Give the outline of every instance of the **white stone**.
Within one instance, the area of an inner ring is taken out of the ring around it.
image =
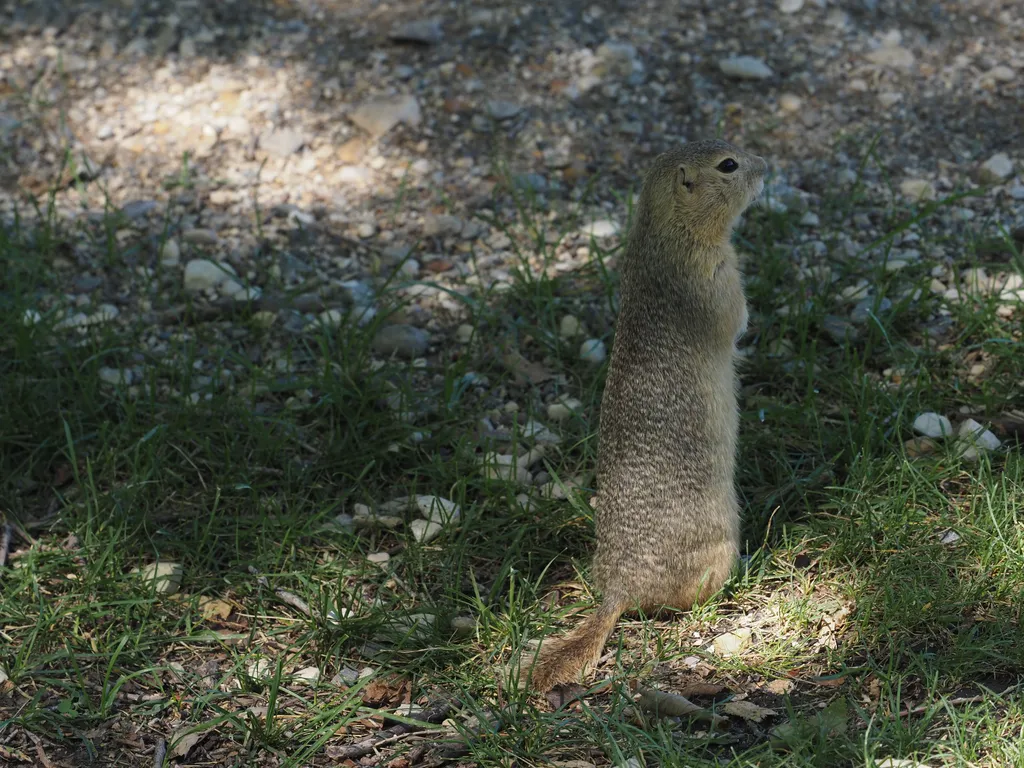
[[[42,321],[42,316],[36,309],[26,309],[23,315],[22,321],[24,325],[29,326],[37,324]]]
[[[385,97],[366,101],[349,114],[350,121],[374,137],[381,137],[400,123],[415,127],[420,124],[422,117],[419,103],[413,95],[401,95],[394,97]]]
[[[156,561],[140,568],[133,569],[132,573],[138,575],[140,579],[152,585],[158,595],[172,595],[179,591],[183,575],[183,568],[179,563],[164,561]]]
[[[906,197],[912,200],[934,200],[936,196],[936,192],[933,185],[930,181],[922,179],[906,179],[901,183],[900,188],[902,194]]]
[[[997,436],[982,425],[973,419],[967,417],[959,426],[957,433],[960,438],[983,450],[994,451],[1000,447],[1001,442]]]
[[[579,352],[580,359],[593,364],[597,365],[603,362],[607,356],[607,351],[605,343],[598,339],[588,339],[581,344]]]
[[[779,11],[785,14],[792,14],[801,10],[804,4],[804,0],[779,0],[778,5]]]
[[[619,225],[614,221],[607,219],[601,219],[593,222],[583,229],[583,234],[596,239],[613,236],[619,233],[620,229]]]
[[[1007,179],[1013,174],[1014,168],[1014,163],[1006,153],[1000,152],[993,155],[980,166],[978,174],[979,180],[984,183],[997,184]]]
[[[363,222],[357,229],[357,235],[362,239],[366,239],[372,237],[376,232],[376,226],[370,222]]]
[[[180,263],[180,247],[175,239],[170,239],[163,244],[160,250],[159,259],[159,263],[163,266],[169,267],[176,266]]]
[[[581,331],[581,322],[575,316],[567,315],[561,318],[559,329],[559,336],[564,339],[570,339],[579,335]]]
[[[98,374],[103,382],[113,385],[130,385],[134,379],[134,373],[129,369],[119,369],[107,367],[100,367]]]
[[[321,675],[320,670],[314,666],[310,666],[295,671],[292,676],[294,680],[313,685],[319,682]]]
[[[943,415],[932,412],[926,412],[917,416],[913,423],[913,428],[915,432],[930,438],[938,438],[950,436],[954,434],[952,425],[949,419]]]
[[[469,344],[472,340],[475,334],[475,330],[473,326],[468,324],[461,324],[456,331],[456,341],[461,344]]]
[[[248,663],[246,669],[247,676],[254,680],[263,680],[270,677],[274,673],[276,665],[269,659],[262,657]]]
[[[227,281],[232,279],[232,274],[220,265],[207,259],[192,259],[186,265],[184,275],[184,290],[194,293],[199,293],[217,287]]]
[[[421,495],[416,497],[415,503],[421,515],[428,520],[440,523],[452,523],[459,520],[461,513],[459,505],[452,501],[442,497],[430,495]]]
[[[1016,74],[1015,70],[1008,66],[1004,65],[997,65],[986,73],[988,77],[997,82],[1011,82],[1016,78]]]
[[[420,543],[426,543],[437,537],[443,530],[443,526],[436,522],[420,519],[415,519],[410,524],[410,528],[416,541]]]
[[[390,560],[390,555],[386,552],[378,552],[367,555],[367,561],[375,564],[382,565],[388,563]]]
[[[788,113],[796,113],[802,108],[803,102],[801,98],[794,94],[790,93],[784,93],[779,98],[779,105],[781,110]]]
[[[799,221],[799,225],[807,227],[818,227],[820,224],[820,219],[818,215],[810,211],[806,211]]]
[[[915,59],[914,55],[911,51],[896,44],[894,45],[884,44],[880,47],[867,53],[866,57],[869,62],[879,66],[901,69],[909,69],[914,65]]]
[[[760,80],[771,78],[774,74],[773,70],[762,60],[751,56],[734,56],[719,60],[719,68],[727,76],[739,79]]]

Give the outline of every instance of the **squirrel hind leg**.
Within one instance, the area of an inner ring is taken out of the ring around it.
[[[623,602],[606,601],[590,616],[564,636],[544,639],[536,653],[527,652],[519,664],[519,688],[530,687],[540,693],[545,693],[558,685],[575,682],[598,660],[608,639],[625,607]]]

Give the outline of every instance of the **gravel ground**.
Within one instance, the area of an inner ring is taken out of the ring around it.
[[[529,4],[240,2],[6,2],[0,13],[0,215],[31,215],[25,194],[51,197],[56,215],[83,222],[81,247],[53,261],[70,296],[41,296],[39,311],[65,311],[70,324],[172,309],[186,294],[251,301],[266,289],[317,283],[318,297],[306,292],[293,328],[325,310],[354,305],[370,319],[375,280],[401,262],[400,279],[428,276],[442,288],[464,290],[466,278],[501,285],[517,257],[507,234],[479,218],[503,221],[512,209],[506,181],[540,199],[553,228],[564,232],[552,268],[566,272],[587,261],[591,234],[612,245],[625,217],[621,194],[637,188],[642,170],[655,154],[681,141],[717,133],[770,159],[774,176],[768,193],[776,210],[807,211],[795,247],[807,242],[813,263],[829,249],[858,254],[882,233],[877,215],[823,217],[821,197],[853,185],[867,198],[938,196],[987,184],[984,193],[946,208],[936,225],[962,237],[977,218],[997,217],[1010,229],[1024,225],[1021,104],[1024,100],[1024,14],[1015,2],[905,3],[782,0],[775,3],[588,3]],[[432,332],[458,321],[459,304],[434,288],[421,287],[412,323]],[[97,246],[112,209],[121,209],[115,237],[127,255],[112,264]],[[955,253],[930,255],[949,265]]]

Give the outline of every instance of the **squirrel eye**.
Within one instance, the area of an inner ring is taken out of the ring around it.
[[[717,169],[723,173],[733,173],[739,168],[738,164],[733,158],[726,158],[718,164]]]

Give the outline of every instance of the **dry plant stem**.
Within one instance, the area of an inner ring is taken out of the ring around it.
[[[159,739],[154,750],[153,768],[162,768],[165,760],[167,747],[165,739]]]
[[[379,748],[396,742],[425,730],[427,725],[436,725],[446,720],[453,708],[451,702],[442,702],[432,706],[423,713],[420,720],[425,725],[417,725],[401,723],[395,725],[355,744],[331,751],[331,758],[336,759],[358,759],[364,757]]]
[[[307,616],[311,616],[311,610],[306,602],[301,598],[295,594],[282,588],[275,588],[274,593],[281,601],[293,607]],[[269,588],[269,583],[265,576],[260,575],[258,570],[251,566],[248,567],[249,572],[257,577],[257,581],[261,586]]]
[[[2,534],[0,534],[0,569],[6,565],[8,559],[13,533],[12,525],[8,523],[3,526]]]
[[[56,768],[53,762],[47,756],[43,748],[41,739],[30,731],[25,731],[34,744],[39,763],[44,768]]]

